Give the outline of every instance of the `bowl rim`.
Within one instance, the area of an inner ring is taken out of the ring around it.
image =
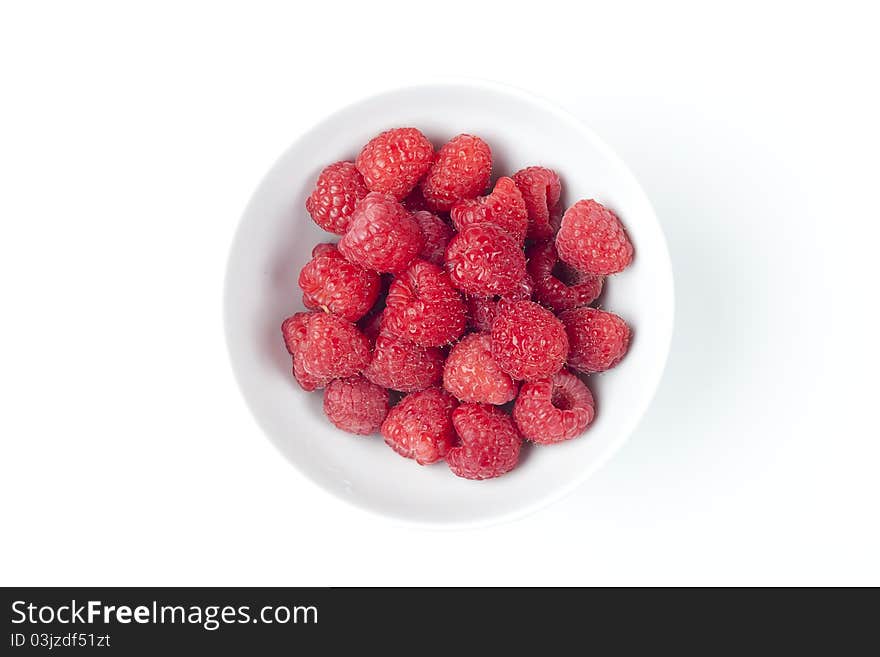
[[[665,233],[649,197],[630,168],[620,156],[580,118],[560,105],[538,94],[510,84],[472,77],[438,76],[412,83],[387,86],[373,93],[355,98],[323,118],[299,131],[293,141],[282,150],[262,176],[241,212],[227,250],[223,280],[222,318],[227,358],[238,390],[253,420],[263,433],[267,433],[266,427],[255,412],[239,377],[232,346],[231,325],[234,318],[230,305],[230,266],[247,217],[261,192],[269,174],[312,131],[354,107],[383,97],[421,88],[466,87],[508,95],[538,107],[581,134],[606,158],[615,164],[641,194],[661,237],[656,248],[668,274],[671,311],[664,326],[659,327],[657,341],[662,342],[663,356],[653,371],[652,391],[639,406],[608,447],[592,462],[585,466],[579,475],[514,509],[469,520],[419,520],[388,513],[326,487],[311,476],[297,461],[284,457],[304,479],[332,499],[341,501],[360,512],[396,526],[427,530],[456,530],[480,528],[502,524],[524,518],[565,498],[608,463],[637,429],[656,396],[668,362],[675,321],[675,285],[674,274]],[[277,451],[281,451],[274,440],[269,440]]]

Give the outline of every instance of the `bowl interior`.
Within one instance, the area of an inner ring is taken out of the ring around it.
[[[358,506],[398,519],[423,524],[472,524],[522,514],[566,493],[589,475],[626,439],[647,407],[662,373],[671,335],[673,312],[673,286],[667,247],[650,203],[627,167],[582,124],[561,110],[520,92],[481,84],[440,84],[394,90],[351,105],[317,125],[290,147],[269,171],[245,211],[230,254],[225,291],[225,323],[232,365],[247,403],[267,435],[292,463],[319,485]],[[539,164],[553,168],[562,175],[565,207],[580,198],[594,198],[616,211],[625,224],[637,252],[631,268],[607,281],[601,306],[622,316],[634,330],[630,353],[616,369],[588,380],[597,402],[597,417],[587,433],[577,439],[549,447],[526,446],[520,466],[509,474],[491,481],[475,482],[455,478],[443,463],[422,467],[393,453],[378,436],[363,438],[337,431],[322,414],[322,394],[301,391],[291,376],[291,363],[280,337],[279,325],[290,313],[303,309],[296,279],[314,243],[338,239],[320,230],[307,215],[303,205],[321,168],[334,161],[354,159],[361,145],[382,130],[402,125],[419,127],[437,146],[461,131],[477,134],[490,143],[494,158],[493,176],[509,174],[525,166]]]

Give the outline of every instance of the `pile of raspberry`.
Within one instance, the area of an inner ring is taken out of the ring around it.
[[[457,135],[438,149],[416,128],[395,128],[378,135],[363,147],[355,162],[336,162],[322,170],[305,206],[316,225],[342,238],[315,246],[298,279],[307,312],[297,312],[282,323],[283,340],[292,358],[294,378],[305,391],[324,390],[323,409],[329,420],[341,430],[362,436],[379,432],[394,451],[423,465],[444,461],[455,475],[470,479],[495,478],[516,468],[524,441],[546,446],[581,436],[595,418],[595,403],[583,376],[610,370],[626,355],[631,330],[619,316],[594,307],[607,276],[623,271],[633,259],[633,246],[616,214],[594,200],[580,200],[563,212],[558,206],[562,187],[557,172],[535,165],[496,179],[490,190],[492,154],[488,143],[470,134]]]

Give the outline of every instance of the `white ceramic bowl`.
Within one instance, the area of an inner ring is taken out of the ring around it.
[[[410,523],[435,526],[469,526],[523,515],[572,491],[616,451],[634,429],[653,396],[666,360],[673,326],[673,282],[666,242],[650,203],[626,165],[579,120],[549,103],[519,91],[481,82],[458,82],[409,87],[383,93],[350,105],[312,128],[285,152],[267,174],[245,210],[228,261],[225,295],[225,328],[233,368],[248,405],[266,434],[291,463],[318,485],[361,508]],[[583,436],[556,446],[527,446],[517,470],[497,479],[479,482],[455,478],[443,463],[422,467],[393,453],[378,436],[365,438],[339,432],[323,417],[321,392],[305,393],[292,380],[290,358],[281,342],[280,325],[285,316],[303,309],[296,279],[315,243],[337,238],[320,230],[308,217],[303,205],[322,166],[342,159],[353,160],[364,143],[384,129],[401,126],[418,126],[437,146],[462,131],[479,135],[491,145],[494,159],[493,175],[509,174],[524,166],[541,164],[561,173],[565,208],[580,198],[595,198],[615,211],[624,221],[637,253],[630,268],[608,280],[601,306],[621,315],[634,330],[628,355],[617,368],[589,380],[597,402],[597,419]]]

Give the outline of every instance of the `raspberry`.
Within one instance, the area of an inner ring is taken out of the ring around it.
[[[338,162],[328,166],[320,173],[314,189],[306,201],[306,209],[316,224],[326,231],[341,235],[345,234],[357,201],[365,197],[369,191],[353,162]]]
[[[363,177],[365,183],[369,191],[392,195],[399,201],[407,196],[430,169],[434,158],[434,147],[425,135],[415,128],[396,128],[382,133],[368,142],[361,151],[356,160],[357,169]]]
[[[452,287],[448,275],[438,266],[422,260],[416,260],[409,268],[394,280],[386,298],[386,308],[383,314],[383,326],[389,333],[427,347],[438,347],[452,342],[460,336],[465,329],[467,318],[467,308],[458,291]]]
[[[512,178],[522,195],[528,212],[528,226],[527,237],[536,240],[544,240],[552,238],[557,230],[553,227],[552,214],[561,194],[561,183],[558,175],[552,170],[544,167],[532,166],[523,169],[515,173]]]
[[[316,389],[325,387],[332,379],[328,378],[322,378],[314,376],[305,370],[303,363],[304,355],[304,351],[297,351],[293,356],[293,366],[292,370],[295,379],[302,389],[308,392],[312,392]]]
[[[371,361],[363,373],[367,379],[379,386],[406,393],[419,391],[440,382],[444,358],[440,349],[422,347],[411,342],[380,332],[376,339]]]
[[[419,225],[425,240],[425,244],[419,255],[422,259],[442,267],[444,263],[445,251],[453,233],[452,228],[442,219],[428,211],[417,211],[413,213],[413,217]]]
[[[293,356],[298,350],[299,344],[304,340],[307,334],[307,330],[308,322],[315,313],[309,312],[299,312],[287,318],[282,322],[281,329],[284,342],[288,352]]]
[[[512,470],[518,462],[522,439],[514,423],[510,417],[494,406],[479,404],[465,404],[458,407],[452,414],[453,425],[460,439],[459,444],[449,450],[445,458],[451,470],[455,475],[463,478],[481,480],[500,476]]]
[[[302,388],[308,392],[325,386],[330,379],[315,376],[306,371],[303,364],[304,351],[300,346],[306,341],[308,334],[308,326],[312,317],[319,313],[310,312],[300,312],[284,320],[281,327],[282,335],[287,349],[292,357],[294,377]]]
[[[631,332],[624,320],[612,313],[588,307],[582,307],[562,312],[559,317],[565,327],[570,346],[568,357],[569,366],[582,372],[602,372],[615,366],[627,353]]]
[[[339,253],[336,243],[327,242],[325,243],[319,243],[314,246],[311,253],[312,259],[324,256],[340,259],[344,259],[341,253]]]
[[[424,238],[418,224],[412,217],[393,197],[377,193],[371,192],[357,204],[347,232],[338,245],[339,250],[348,260],[365,268],[381,272],[397,273],[404,270],[423,248]]]
[[[601,294],[604,277],[582,273],[569,267],[558,259],[556,248],[552,240],[547,242],[534,244],[527,252],[527,269],[534,282],[534,297],[536,301],[558,312],[592,303]]]
[[[498,295],[487,298],[471,296],[467,297],[469,323],[471,327],[478,331],[489,331],[498,311],[500,302],[511,302],[524,299],[531,300],[533,285],[530,277],[527,273],[514,291],[502,297]]]
[[[592,394],[585,384],[575,375],[563,369],[550,377],[523,384],[513,408],[513,417],[523,437],[540,444],[551,444],[574,438],[581,434],[592,421],[594,416],[594,402]]]
[[[452,423],[452,413],[458,404],[449,392],[433,387],[410,394],[391,410],[381,427],[381,431],[386,443],[400,455],[414,460],[421,465],[431,464],[443,458],[455,442],[456,438]]]
[[[443,379],[443,387],[462,402],[498,405],[504,404],[514,399],[517,393],[517,385],[508,374],[504,373],[491,355],[491,336],[487,333],[474,333],[466,336],[451,349],[444,366]]]
[[[565,362],[569,347],[564,325],[550,311],[531,301],[523,300],[504,304],[500,308],[491,329],[492,355],[501,368],[515,379],[526,380],[534,380],[550,376],[559,370]]]
[[[333,380],[327,386],[324,392],[323,407],[324,413],[337,428],[354,434],[367,435],[374,433],[380,428],[388,413],[389,407],[389,394],[387,390],[370,382],[360,375],[350,378]]]
[[[581,200],[567,210],[563,216],[561,226],[556,238],[556,245],[560,259],[581,272],[598,276],[610,275],[621,271],[629,265],[633,257],[633,248],[619,219],[615,214],[594,200]]]
[[[422,184],[423,195],[431,210],[445,212],[450,210],[455,203],[463,199],[475,198],[485,190],[490,179],[492,164],[491,150],[485,142],[477,137],[465,133],[453,138],[438,151],[434,162]]]
[[[359,373],[366,366],[370,359],[370,348],[369,341],[354,324],[334,315],[323,313],[311,313],[306,325],[305,337],[296,345],[297,352],[303,353],[301,362],[303,371],[318,379],[344,378]]]
[[[507,177],[503,177],[498,179],[491,194],[475,199],[459,201],[451,210],[451,219],[457,230],[461,231],[466,226],[478,223],[492,223],[502,228],[510,234],[518,244],[522,245],[525,238],[528,224],[528,214],[523,197],[513,180]]]
[[[377,273],[344,260],[335,248],[329,249],[322,245],[317,245],[313,252],[321,253],[304,266],[299,275],[298,283],[303,292],[303,302],[306,307],[313,309],[320,309],[337,315],[349,321],[356,321],[366,314],[374,304],[380,291],[380,280]]]
[[[446,254],[446,263],[453,285],[460,290],[473,295],[486,297],[511,293],[523,279],[526,273],[525,258],[519,244],[505,231],[496,225],[484,223],[467,226],[450,241]]]

